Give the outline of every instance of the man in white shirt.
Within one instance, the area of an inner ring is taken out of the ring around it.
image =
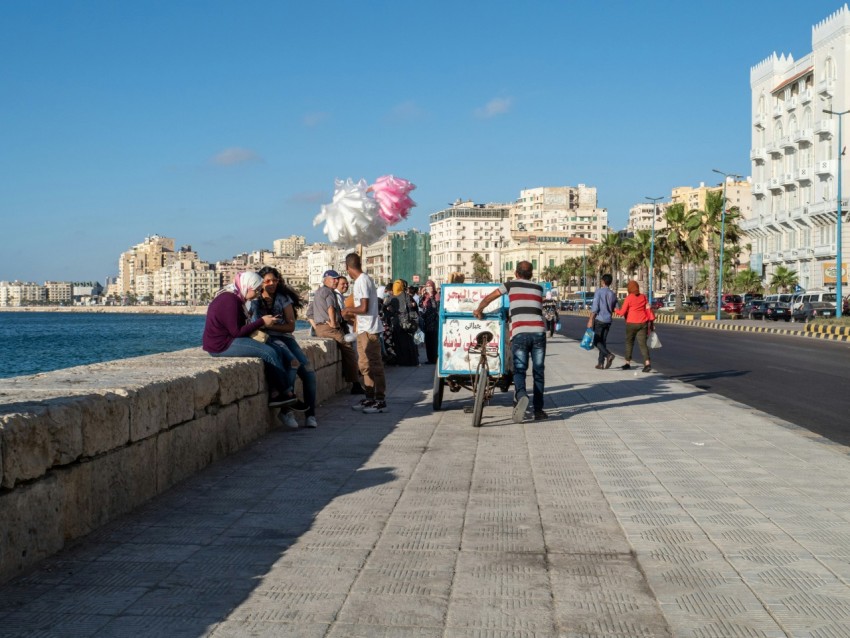
[[[343,315],[347,318],[357,318],[357,344],[359,369],[362,375],[366,398],[352,407],[365,413],[385,412],[386,408],[386,383],[381,351],[380,334],[383,330],[383,325],[379,315],[379,303],[376,287],[372,279],[363,271],[360,256],[356,253],[351,253],[346,256],[345,263],[347,272],[354,281],[352,291],[354,307],[343,309]]]

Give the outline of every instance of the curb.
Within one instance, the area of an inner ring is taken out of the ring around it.
[[[656,316],[656,323],[662,323],[684,325],[720,330],[750,332],[781,334],[832,341],[850,342],[850,328],[842,326],[816,326],[806,325],[804,332],[776,327],[748,326],[725,323],[719,323],[713,315],[705,319],[703,315],[680,315],[675,317],[667,316]],[[577,311],[569,314],[590,317],[590,311]]]

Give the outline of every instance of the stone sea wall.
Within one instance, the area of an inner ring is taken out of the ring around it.
[[[196,348],[0,380],[0,583],[10,578],[116,517],[128,512],[211,463],[238,450],[279,425],[275,411],[269,410],[263,367],[259,359],[213,358]],[[318,402],[322,402],[344,387],[337,344],[329,340],[302,340],[302,345],[318,375]]]

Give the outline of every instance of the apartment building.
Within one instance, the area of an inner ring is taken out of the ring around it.
[[[850,11],[846,5],[812,28],[812,51],[798,60],[791,55],[772,55],[750,69],[752,108],[751,149],[753,212],[742,226],[752,245],[751,268],[762,272],[768,280],[780,265],[797,272],[800,285],[805,288],[835,289],[837,245],[840,241],[846,256],[848,231],[845,223],[842,238],[837,236],[838,197],[842,196],[842,211],[847,209],[846,193],[838,193],[839,174],[838,117],[826,112],[850,109]],[[841,179],[847,185],[848,167],[843,163]],[[847,283],[846,261],[842,266],[843,282]]]
[[[521,190],[519,198],[511,208],[511,230],[516,231],[522,228],[533,235],[545,233],[561,233],[566,236],[581,237],[600,241],[607,232],[608,224],[607,210],[598,207],[597,188],[580,184],[576,187],[567,186],[559,187],[541,187]]]
[[[119,262],[119,273],[116,287],[120,295],[137,294],[135,287],[135,278],[144,275],[151,275],[168,263],[173,255],[175,243],[173,238],[168,238],[157,235],[152,235],[139,244],[120,255]]]
[[[654,229],[657,232],[667,228],[665,213],[667,207],[670,203],[658,202],[657,205],[649,202],[636,204],[629,209],[629,215],[626,229],[627,234],[631,235],[640,230],[646,230],[651,231],[653,227],[653,217],[655,217]]]
[[[74,284],[71,282],[62,282],[48,281],[43,285],[46,289],[46,294],[47,302],[51,304],[62,305],[70,304],[73,302],[74,290]]]
[[[210,301],[221,286],[219,275],[210,264],[200,259],[196,251],[192,250],[191,246],[184,246],[175,252],[169,264],[158,270],[152,275],[152,291],[148,293],[155,303],[161,302],[170,303],[178,302],[190,304],[205,303]],[[137,295],[141,292],[137,288]]]
[[[45,286],[31,282],[11,281],[13,282],[3,281],[0,284],[0,306],[16,307],[34,304],[42,304],[47,302],[47,289]]]
[[[303,251],[306,245],[305,237],[300,235],[291,235],[290,237],[274,240],[273,245],[273,250],[275,257],[298,257]]]
[[[451,272],[463,272],[469,281],[472,277],[473,271],[472,255],[477,252],[485,261],[494,277],[503,269],[501,252],[510,236],[511,212],[512,204],[476,204],[470,200],[464,201],[458,200],[447,208],[430,215],[430,274],[437,284],[447,282]]]

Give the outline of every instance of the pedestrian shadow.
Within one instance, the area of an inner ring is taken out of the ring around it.
[[[351,531],[375,534],[368,524],[351,522],[398,478],[394,467],[368,465],[371,456],[406,414],[378,415],[367,423],[353,422],[346,398],[337,396],[330,409],[320,412],[321,426],[318,430],[274,430],[240,451],[213,464],[130,513],[107,524],[44,561],[27,574],[0,585],[0,635],[186,637],[204,636],[225,620],[228,627],[247,620],[247,611],[231,616],[249,597],[264,596],[288,577],[304,577],[285,563],[294,561],[293,554],[326,561],[331,568],[338,562],[348,567],[363,546],[345,534]],[[340,517],[339,523],[314,527],[319,516]],[[305,584],[306,590],[320,592],[322,584]],[[272,585],[263,582],[271,572],[277,576]]]

